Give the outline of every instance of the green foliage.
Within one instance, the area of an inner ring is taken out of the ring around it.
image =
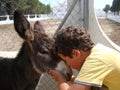
[[[106,4],[103,10],[104,12],[105,10],[105,14],[106,12],[107,14],[110,9],[110,5],[108,4]]]
[[[5,14],[7,12],[8,14],[11,14],[13,11],[12,10],[13,8],[12,4],[13,4],[13,0],[0,0],[0,14],[2,14],[3,10]],[[5,12],[5,11],[7,11]]]
[[[50,6],[51,5],[47,5],[40,3],[37,5],[36,12],[36,13],[47,14],[49,14],[52,10]]]
[[[120,8],[120,0],[113,0],[112,5],[110,9],[112,12],[118,12],[119,14]]]
[[[42,3],[37,0],[20,0],[18,6],[19,4],[19,6],[23,11],[25,14],[49,14],[51,12],[51,8],[49,4],[49,7],[46,5]]]
[[[12,14],[14,10],[14,9],[19,7],[22,11],[24,14],[48,14],[52,11],[50,5],[46,5],[42,3],[38,0],[0,0],[1,4],[0,2],[0,9],[1,7],[6,10],[3,11],[6,11],[7,14]],[[5,8],[3,8],[4,5]]]

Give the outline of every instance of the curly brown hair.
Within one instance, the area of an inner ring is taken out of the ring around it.
[[[79,26],[72,26],[74,25],[70,26],[66,28],[61,29],[57,34],[55,37],[55,51],[58,53],[60,53],[64,55],[64,56],[68,56],[72,57],[71,54],[73,49],[77,49],[86,51],[90,50],[93,46],[94,44],[91,39],[89,33],[83,28],[77,27]]]

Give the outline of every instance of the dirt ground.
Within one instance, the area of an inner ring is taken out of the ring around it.
[[[0,25],[0,51],[18,51],[20,48],[23,41],[17,34],[14,29],[13,24],[8,24],[10,25]],[[103,30],[110,39],[115,43],[119,45],[120,45],[120,24],[107,19],[100,19],[98,20]],[[42,20],[40,21],[43,26],[43,27],[48,35],[51,36],[53,35],[55,31],[58,27],[58,26],[61,22],[61,20],[56,19],[52,20],[54,19],[51,19],[47,20]],[[33,26],[35,22],[31,22],[32,27]]]
[[[14,29],[14,28],[13,24],[10,24],[6,25],[0,25],[0,51],[18,51],[20,48],[23,41],[18,35]],[[43,27],[48,35],[51,37],[54,33],[55,31],[58,27],[58,26],[61,22],[61,20],[56,19],[52,20],[54,19],[51,19],[47,20],[42,20],[40,21],[43,26]],[[31,26],[33,26],[35,22],[31,22]]]
[[[99,23],[100,23],[101,27],[107,36],[116,44],[120,46],[120,23],[115,22],[107,19],[98,19]]]

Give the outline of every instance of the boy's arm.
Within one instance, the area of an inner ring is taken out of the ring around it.
[[[90,89],[91,87],[90,86],[78,84],[73,84],[70,86],[66,83],[62,83],[60,84],[59,85],[59,90],[92,90]]]
[[[53,79],[54,79],[58,82],[59,88],[59,90],[90,90],[91,87],[89,86],[80,84],[74,83],[70,85],[68,84],[65,78],[60,72],[53,70],[49,73],[51,75]]]

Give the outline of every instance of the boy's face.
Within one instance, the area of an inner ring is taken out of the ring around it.
[[[66,56],[65,56],[62,54],[58,53],[58,56],[62,59],[71,67],[75,69],[79,70],[80,64],[80,55],[81,55],[79,50],[73,50],[72,55],[72,57]]]

